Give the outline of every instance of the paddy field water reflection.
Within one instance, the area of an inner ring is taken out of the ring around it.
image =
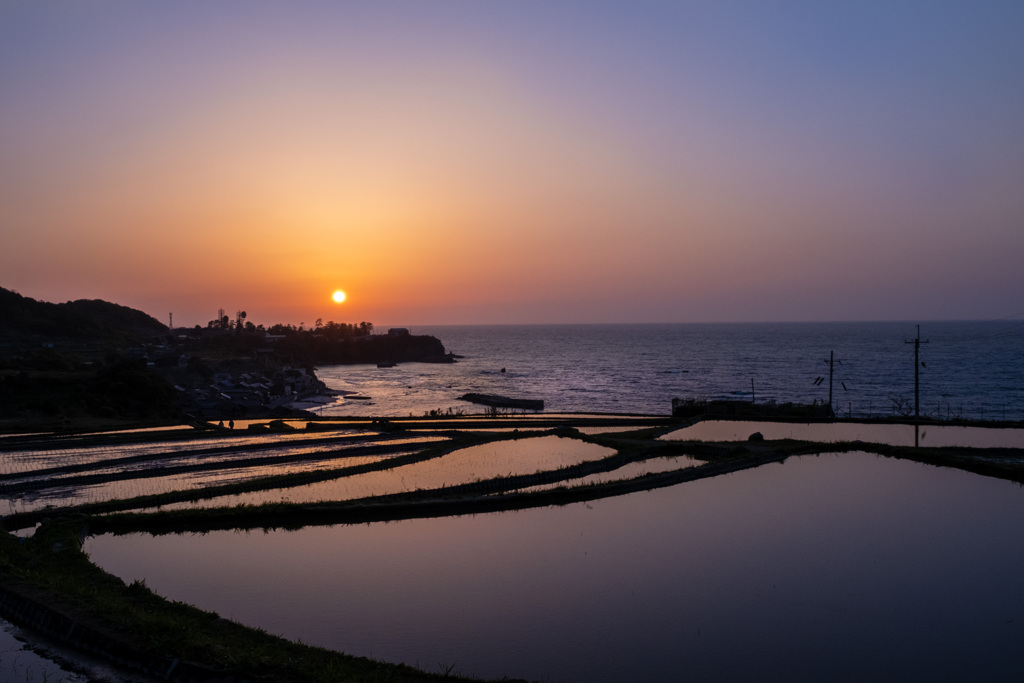
[[[391,458],[446,441],[446,437],[433,434],[392,435],[342,430],[333,433],[317,432],[236,436],[228,434],[216,439],[200,438],[162,443],[108,444],[65,448],[0,451],[0,515],[156,495],[173,492],[215,488],[262,478],[353,467]],[[366,455],[366,448],[380,450]]]
[[[439,457],[391,468],[340,477],[318,483],[281,489],[273,489],[206,499],[194,502],[169,505],[163,509],[182,509],[202,507],[216,507],[286,501],[296,503],[326,501],[341,501],[467,484],[494,478],[524,475],[563,468],[589,461],[597,461],[615,453],[611,449],[573,439],[554,436],[541,436],[524,439],[513,439],[493,442],[456,450]]]
[[[16,626],[0,618],[0,681],[15,683],[52,682],[69,683],[88,683],[94,680],[103,680],[98,677],[94,678],[82,671],[69,671],[53,660],[39,654],[26,641],[26,635]],[[102,674],[110,672],[94,671],[90,673]]]
[[[909,424],[854,422],[807,423],[727,420],[704,420],[688,427],[674,431],[661,438],[667,440],[724,441],[746,441],[752,433],[759,432],[766,440],[792,439],[828,443],[859,441],[900,446],[915,446],[914,426]],[[923,447],[1018,448],[1024,448],[1024,429],[995,428],[926,424],[919,427],[919,445]]]
[[[1015,522],[1024,515],[1024,494],[1015,483],[856,452],[836,455],[790,457],[785,462],[637,494],[519,512],[253,533],[217,532],[201,535],[93,537],[84,546],[94,562],[127,581],[142,579],[158,593],[279,634],[351,653],[431,668],[455,664],[455,671],[473,675],[559,681],[752,680],[1009,680],[1018,674],[1024,658],[1024,528]]]
[[[545,490],[568,486],[578,487],[626,480],[652,474],[679,470],[702,465],[703,461],[687,456],[675,456],[671,457],[658,457],[629,463],[611,471],[595,473],[574,479],[524,488],[517,491],[524,492]]]

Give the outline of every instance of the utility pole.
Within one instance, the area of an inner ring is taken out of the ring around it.
[[[829,365],[829,384],[828,407],[831,417],[835,417],[835,412],[832,408],[833,400],[833,383],[835,359],[834,356],[834,350],[830,350],[830,359],[823,361]],[[813,383],[816,387],[824,382],[824,376],[818,376]],[[844,383],[841,383],[845,392],[846,391],[846,387]],[[841,361],[838,362],[842,365]]]
[[[829,369],[829,396],[828,403],[830,410],[832,409],[833,393],[833,378],[834,356],[834,350],[830,350]]]
[[[914,343],[915,391],[915,447],[919,447],[919,430],[920,414],[919,407],[920,403],[919,386],[919,370],[920,366],[919,357],[919,352],[920,344],[929,342],[920,340],[920,325],[917,325],[917,337],[913,340],[904,341],[908,344]]]

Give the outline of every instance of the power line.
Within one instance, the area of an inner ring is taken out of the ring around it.
[[[834,356],[834,351],[830,351],[830,355],[829,359],[824,361],[829,367],[829,395],[828,402],[829,410],[835,415],[834,411],[832,407],[833,401],[833,386],[836,364],[842,365],[841,360],[836,360]],[[820,386],[824,380],[824,376],[818,376],[813,383],[816,386]],[[840,380],[844,392],[848,390],[844,382]]]
[[[992,329],[960,335],[951,335],[945,339],[958,342],[994,339],[1016,336],[1024,331],[1024,312],[995,319],[976,321],[964,321],[974,326],[989,326],[1003,324],[1008,325],[999,329]]]

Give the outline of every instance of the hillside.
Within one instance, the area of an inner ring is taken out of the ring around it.
[[[41,302],[0,287],[0,428],[7,422],[12,430],[47,419],[65,427],[69,419],[100,418],[109,420],[208,419],[293,415],[287,404],[293,399],[326,391],[315,375],[315,364],[424,362],[454,362],[454,358],[435,337],[409,335],[405,330],[374,336],[371,324],[348,325],[331,322],[308,330],[279,324],[268,330],[252,324],[233,323],[227,316],[204,327],[183,328],[170,335],[167,327],[142,311],[100,300],[81,300],[58,304]]]
[[[150,337],[167,332],[167,326],[142,311],[100,300],[80,300],[57,304],[39,301],[0,287],[0,341],[61,339],[85,341],[92,340],[127,340]]]

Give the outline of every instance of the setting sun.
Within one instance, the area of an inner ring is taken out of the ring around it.
[[[341,290],[337,290],[333,293],[332,297],[335,302],[340,303],[344,301],[346,297],[345,292]]]

